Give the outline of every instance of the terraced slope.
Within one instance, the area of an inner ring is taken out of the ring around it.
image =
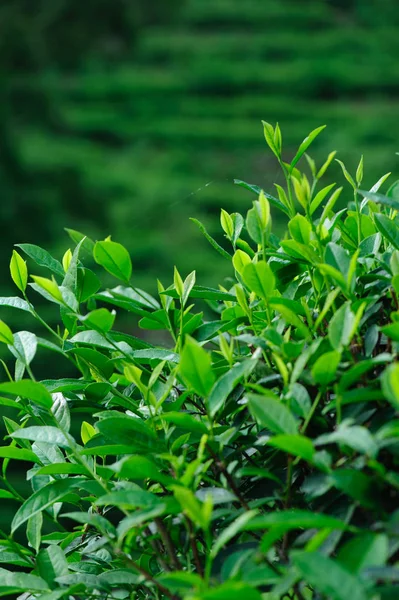
[[[359,159],[353,148],[364,150],[367,181],[371,185],[378,173],[397,170],[398,131],[399,61],[398,13],[395,1],[345,2],[279,0],[188,0],[175,24],[151,29],[142,37],[138,58],[120,65],[89,64],[85,71],[66,77],[50,72],[41,80],[23,81],[20,86],[43,89],[51,100],[51,118],[46,123],[23,120],[16,132],[21,160],[35,179],[35,196],[54,213],[47,228],[69,224],[100,237],[110,233],[132,249],[139,285],[147,285],[157,274],[168,284],[175,263],[184,274],[195,265],[200,276],[214,273],[215,281],[224,266],[187,218],[194,215],[206,224],[221,202],[229,212],[252,201],[247,192],[232,185],[234,176],[270,188],[278,170],[266,151],[259,120],[280,121],[288,159],[307,131],[325,122],[329,129],[315,146],[316,158],[322,159],[328,147],[335,146],[351,169]],[[337,168],[332,175],[338,182],[342,176]]]

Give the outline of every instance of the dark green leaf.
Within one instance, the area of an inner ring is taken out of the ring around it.
[[[212,388],[208,400],[208,405],[211,416],[214,416],[223,406],[229,395],[238,384],[242,378],[248,378],[256,366],[258,360],[251,358],[235,365],[220,378],[216,382]]]
[[[194,218],[190,218],[191,221],[195,223],[203,234],[204,236],[211,245],[220,255],[229,260],[231,260],[231,255],[218,244],[214,239],[207,231],[204,225],[198,220]]]
[[[187,385],[191,388],[199,395],[203,397],[207,397],[213,385],[215,378],[211,366],[211,359],[210,354],[199,345],[198,342],[187,336],[183,350],[181,354],[180,365],[180,373]]]
[[[132,265],[129,253],[121,244],[106,239],[105,241],[97,242],[94,247],[93,254],[95,261],[99,264],[111,274],[120,279],[128,283],[132,273]]]
[[[367,600],[368,596],[362,582],[353,575],[338,563],[332,559],[315,552],[304,552],[295,554],[293,558],[294,563],[300,572],[305,581],[311,585],[316,590],[334,600]]]
[[[32,494],[22,505],[18,510],[15,515],[12,522],[11,528],[13,533],[17,529],[30,518],[48,508],[61,500],[70,493],[72,489],[78,487],[83,480],[76,478],[64,479],[52,481]]]
[[[313,130],[303,141],[300,145],[297,152],[295,156],[291,162],[291,170],[293,169],[300,159],[304,154],[308,148],[312,143],[316,137],[320,134],[323,129],[325,129],[326,125],[323,125]]]
[[[279,434],[289,434],[293,435],[297,434],[297,424],[294,417],[287,407],[274,395],[270,392],[265,395],[248,394],[249,407],[252,414],[259,424],[267,428],[274,433]]]
[[[45,408],[51,408],[52,404],[52,399],[50,394],[42,384],[34,382],[30,380],[19,380],[21,381],[2,383],[0,385],[0,392],[14,396],[21,396],[28,399]]]
[[[64,270],[60,262],[52,257],[47,251],[40,247],[36,245],[32,244],[16,244],[16,246],[22,249],[28,256],[34,260],[37,265],[47,268],[55,274],[61,276],[59,277],[64,277]]]

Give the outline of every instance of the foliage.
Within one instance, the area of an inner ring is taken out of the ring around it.
[[[318,166],[306,152],[323,128],[318,128],[305,139],[290,162],[283,160],[281,128],[263,123],[266,141],[282,170],[286,186],[277,186],[278,198],[243,182],[257,197],[246,216],[221,210],[221,227],[231,246],[228,258],[233,272],[228,284],[214,289],[197,284],[195,271],[184,277],[175,269],[172,283],[166,287],[159,281],[157,298],[134,286],[134,266],[124,246],[108,238],[97,243],[75,231],[68,231],[77,246],[66,251],[61,262],[39,247],[23,243],[13,253],[9,270],[20,296],[1,298],[1,304],[23,312],[38,320],[47,337],[39,337],[28,331],[13,331],[1,321],[0,338],[15,359],[15,367],[0,385],[0,404],[15,415],[4,419],[8,434],[0,452],[3,461],[0,496],[17,506],[9,530],[0,533],[0,594],[26,593],[23,598],[167,598],[193,600],[295,600],[392,600],[398,596],[398,450],[399,368],[397,360],[399,337],[399,183],[380,193],[386,174],[368,191],[362,191],[363,160],[354,174],[341,165],[354,198],[344,210],[334,210],[341,190],[320,183],[333,158]],[[75,377],[36,381],[34,372],[44,348],[55,353],[57,360],[72,364]],[[170,341],[158,346],[118,331],[117,322],[125,310],[145,330],[157,331]],[[59,309],[59,325],[54,330],[35,309],[30,294],[39,294]],[[32,492],[24,498],[9,478],[14,461],[23,461]],[[103,290],[97,274],[85,265],[92,254],[96,263],[120,282],[116,287]],[[281,240],[272,229],[272,217],[279,209],[289,217],[288,232]],[[33,263],[46,268],[48,277],[31,275]],[[206,320],[199,306],[205,302],[213,317]],[[220,246],[207,234],[208,239],[219,252]],[[29,258],[29,269],[20,252]]]

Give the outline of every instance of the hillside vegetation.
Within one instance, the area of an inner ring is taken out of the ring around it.
[[[399,49],[397,4],[392,0],[364,2],[220,0],[185,0],[171,22],[144,27],[134,53],[128,43],[113,58],[83,47],[77,63],[66,68],[61,58],[56,63],[50,55],[36,72],[10,71],[7,108],[3,113],[7,137],[5,170],[1,179],[4,202],[0,211],[4,229],[3,246],[20,239],[45,242],[57,250],[61,222],[99,238],[111,233],[132,251],[138,284],[149,285],[175,262],[184,272],[195,259],[200,279],[206,277],[216,282],[224,270],[223,262],[214,259],[194,225],[188,225],[187,216],[195,214],[216,234],[215,218],[220,203],[229,211],[244,209],[251,200],[244,190],[232,186],[232,178],[242,178],[267,188],[278,174],[274,160],[266,155],[258,131],[261,118],[281,122],[287,134],[284,143],[287,161],[305,131],[324,123],[329,126],[328,139],[350,166],[356,165],[363,151],[371,186],[379,172],[395,170],[398,131],[397,100],[399,89]],[[328,152],[322,140],[314,147],[314,157],[320,161]],[[343,182],[338,166],[332,169],[331,181]],[[12,236],[6,231],[12,222]],[[190,242],[190,253],[183,250]]]

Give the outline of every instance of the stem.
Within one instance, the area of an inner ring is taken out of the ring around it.
[[[354,199],[356,208],[357,218],[357,225],[358,243],[360,246],[361,238],[361,216],[359,202],[358,195],[355,189],[354,192]]]
[[[122,558],[129,567],[133,569],[137,572],[141,574],[147,581],[152,583],[156,587],[158,591],[171,600],[177,600],[178,597],[176,596],[154,578],[147,570],[140,566],[123,552],[120,550],[116,550],[116,554]]]
[[[302,427],[301,433],[303,436],[316,410],[322,396],[323,389],[320,389],[313,403],[304,423]]]
[[[293,456],[288,454],[287,469],[287,475],[286,492],[284,502],[284,508],[285,510],[289,509],[290,505],[291,495],[291,490],[293,470]],[[289,532],[286,532],[283,537],[282,550],[284,557],[286,557],[287,550],[289,538]]]
[[[212,450],[207,443],[207,447],[215,462],[215,466],[222,472],[226,479],[232,491],[243,508],[249,512],[250,508],[248,504],[241,494],[235,483],[233,478],[228,471],[223,461],[219,459],[216,455]]]
[[[285,177],[286,181],[288,197],[290,205],[291,213],[291,218],[295,216],[295,206],[293,198],[291,180],[291,175],[288,170],[285,166],[281,161],[279,161]]]
[[[175,569],[180,570],[182,569],[181,565],[177,557],[175,549],[171,538],[169,532],[165,526],[161,518],[158,517],[154,519],[159,533],[162,539],[166,550],[169,556],[171,563]]]
[[[191,520],[187,517],[185,517],[189,534],[190,545],[193,555],[194,560],[198,574],[203,578],[204,577],[204,573],[201,562],[195,538],[192,524]]]
[[[161,555],[165,552],[161,542],[152,538],[152,534],[150,529],[147,526],[144,531],[146,535],[146,539],[147,539],[156,556],[160,566],[164,571],[171,571],[169,566],[163,559]]]

